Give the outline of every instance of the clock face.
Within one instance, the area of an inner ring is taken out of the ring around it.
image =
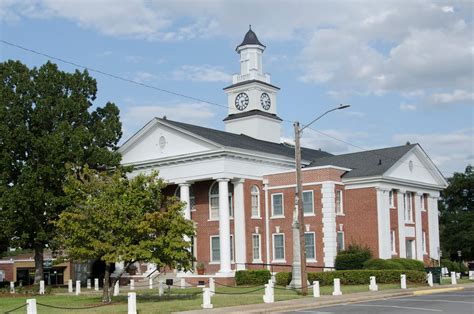
[[[271,101],[270,96],[266,93],[262,93],[260,98],[260,102],[263,109],[267,110],[269,109],[271,105]]]
[[[235,101],[235,105],[237,109],[241,111],[245,109],[248,106],[249,102],[249,98],[247,94],[245,93],[239,93],[236,97]]]

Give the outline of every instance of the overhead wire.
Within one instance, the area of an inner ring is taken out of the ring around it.
[[[70,65],[103,75],[118,80],[154,90],[172,95],[207,104],[227,109],[231,109],[231,107],[207,100],[192,96],[187,95],[183,93],[178,92],[159,87],[141,82],[111,73],[106,72],[102,70],[87,66],[45,53],[33,49],[1,39],[0,40],[1,43],[20,49],[24,51],[38,55]],[[308,129],[325,136],[334,140],[367,152],[363,147],[354,144],[331,135],[308,126]],[[368,151],[374,154],[378,155],[382,157],[395,160],[393,157],[388,156],[378,153],[380,152]],[[423,168],[427,170],[433,170],[441,172],[443,176],[448,177],[438,169],[431,169],[421,165],[414,165],[415,166]],[[281,119],[285,122],[292,124],[295,122],[287,119]]]

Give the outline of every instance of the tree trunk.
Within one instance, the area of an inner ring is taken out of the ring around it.
[[[105,303],[109,303],[111,302],[111,298],[110,289],[111,291],[110,284],[110,275],[111,263],[106,263],[104,277],[103,293],[102,298],[102,302]]]
[[[43,244],[39,243],[38,243],[34,245],[35,272],[34,284],[39,284],[41,280],[44,280],[43,271],[43,254],[44,248]]]

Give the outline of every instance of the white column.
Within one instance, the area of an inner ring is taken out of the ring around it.
[[[377,189],[377,212],[378,234],[378,240],[379,258],[383,259],[387,259],[391,258],[391,252],[390,219],[390,213],[389,194],[389,190]]]
[[[191,219],[190,206],[190,184],[186,183],[181,183],[183,184],[179,184],[180,190],[180,199],[181,201],[186,203],[184,210],[184,215],[185,219],[189,220]]]
[[[245,266],[246,260],[246,225],[245,218],[244,195],[244,179],[239,179],[231,182],[234,184],[234,232],[235,254],[236,270],[243,270],[247,267]]]
[[[128,295],[128,314],[135,314],[137,313],[136,300],[136,293],[134,292],[129,292]]]
[[[422,237],[422,233],[421,208],[422,206],[420,196],[424,195],[421,193],[416,193],[415,196],[415,226],[416,248],[416,259],[422,261],[423,261],[423,256]]]
[[[76,282],[76,291],[75,293],[76,295],[80,295],[81,291],[81,283],[78,279]]]
[[[44,280],[41,280],[40,283],[39,289],[39,293],[40,295],[44,295],[45,293],[45,284]]]
[[[439,251],[438,253],[439,245],[439,223],[438,218],[439,220],[438,207],[438,195],[434,196],[430,194],[428,198],[428,227],[429,233],[429,254],[432,259],[439,260]]]
[[[264,193],[265,199],[264,203],[265,209],[265,245],[266,251],[265,249],[266,256],[265,263],[270,264],[270,240],[269,219],[269,200],[268,185],[268,181],[266,178],[263,183],[264,183]],[[267,269],[271,270],[270,269],[270,265],[267,265]]]
[[[230,273],[231,271],[230,241],[230,233],[229,200],[229,196],[228,185],[229,179],[218,179],[219,189],[219,228],[220,250],[220,273]]]
[[[405,191],[401,190],[400,190],[398,191],[397,192],[397,198],[398,206],[397,210],[398,218],[399,248],[399,257],[402,258],[406,258],[406,247],[405,228],[405,224],[404,213],[405,209],[404,204],[404,195]]]
[[[68,282],[68,291],[69,293],[73,293],[73,283],[72,279],[69,279]]]
[[[323,183],[321,191],[322,191],[322,202],[323,240],[324,245],[323,249],[324,255],[324,266],[330,267],[334,267],[335,258],[337,254],[336,229],[335,197],[335,183]]]

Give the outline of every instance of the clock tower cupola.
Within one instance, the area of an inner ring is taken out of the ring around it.
[[[249,29],[240,45],[236,47],[236,51],[240,56],[240,74],[234,74],[232,78],[232,85],[228,86],[224,90],[228,96],[228,106],[229,110],[228,115],[224,120],[227,132],[239,134],[244,134],[258,139],[278,143],[280,143],[281,123],[282,120],[277,116],[276,105],[276,95],[279,88],[271,84],[270,75],[263,72],[262,56],[266,47],[260,42],[254,31],[249,26]]]

